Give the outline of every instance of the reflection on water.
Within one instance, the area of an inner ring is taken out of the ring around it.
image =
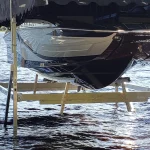
[[[136,107],[136,112],[127,113],[125,103],[120,103],[118,109],[116,109],[115,104],[97,104],[75,105],[66,105],[65,110],[64,116],[59,116],[60,109],[60,105],[41,105],[37,102],[22,102],[18,103],[18,138],[13,140],[13,136],[12,115],[12,103],[11,101],[9,117],[10,123],[5,131],[2,124],[0,124],[0,150],[8,150],[12,149],[21,150],[25,150],[29,149],[34,150],[53,150],[82,149],[87,150],[91,149],[96,150],[108,150],[116,149],[129,150],[133,149],[140,150],[146,150],[150,149],[150,107],[149,102],[141,103],[134,103],[135,109]],[[139,64],[129,71],[127,75],[129,75],[133,83],[140,85],[149,86],[150,80],[150,73],[149,75],[150,68],[148,64],[142,66]],[[0,38],[0,53],[1,51],[0,60],[1,65],[0,72],[0,81],[4,82],[8,81],[9,75],[9,69],[10,65],[6,61],[6,46],[3,40]],[[26,69],[18,68],[18,81],[33,81],[35,77],[35,73],[30,71]],[[6,96],[0,93],[0,120],[2,120],[4,116],[4,112],[6,100]],[[112,91],[111,87],[104,90]]]

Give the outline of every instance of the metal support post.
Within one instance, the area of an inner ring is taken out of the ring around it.
[[[34,85],[33,94],[36,94],[37,83],[38,79],[38,75],[36,73],[35,81]]]
[[[82,89],[83,93],[87,93],[86,92],[85,88],[81,86],[77,86],[77,92],[80,92]]]
[[[81,88],[81,86],[77,86],[77,92],[80,92]]]
[[[61,102],[61,109],[60,114],[63,115],[64,108],[65,106],[65,102],[67,99],[67,95],[69,88],[69,83],[66,83],[65,88],[65,89]]]
[[[130,102],[126,102],[125,101],[128,112],[131,112],[132,111],[132,107]],[[126,94],[126,90],[125,85],[126,84],[122,83],[122,90],[124,94]]]
[[[5,115],[4,126],[6,129],[8,118],[9,107],[10,101],[10,97],[11,93],[12,81],[13,75],[12,64],[11,67],[10,76],[9,81],[8,88],[7,99],[6,106]]]
[[[115,92],[118,92],[118,84],[116,82],[115,87]],[[118,107],[118,103],[115,103],[116,107],[117,109]]]
[[[83,86],[82,89],[83,93],[86,93],[86,90]]]

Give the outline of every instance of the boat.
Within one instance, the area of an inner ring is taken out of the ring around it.
[[[48,24],[46,25],[45,23],[41,25],[31,26],[27,25],[17,29],[17,41],[18,63],[21,67],[29,68],[37,72],[47,78],[51,80],[61,80],[67,82],[73,82],[78,84],[84,87],[92,89],[97,89],[102,88],[110,84],[118,78],[132,65],[135,60],[143,57],[143,59],[147,58],[149,51],[148,51],[142,50],[143,47],[149,45],[148,39],[150,39],[150,34],[146,35],[117,33],[95,33],[92,31],[70,31],[59,29],[55,29],[54,25]],[[4,37],[8,47],[9,60],[11,58],[10,39],[10,32],[7,32]],[[90,37],[85,35],[90,34]]]
[[[114,0],[85,0],[67,0],[63,1],[59,0],[50,0],[43,4],[39,0],[39,4],[34,5],[34,1],[29,1],[33,4],[26,2],[27,6],[23,7],[24,11],[22,15],[20,8],[16,11],[18,28],[17,31],[17,45],[18,63],[21,67],[25,67],[33,70],[40,74],[46,78],[51,80],[67,82],[71,82],[90,89],[99,89],[107,86],[116,80],[127,70],[134,65],[135,60],[143,59],[148,59],[150,54],[149,47],[150,36],[149,31],[149,27],[150,19],[149,21],[150,7],[148,1],[137,1],[137,2],[130,0],[126,1],[118,0],[112,1]],[[11,63],[12,59],[10,47],[10,32],[7,32],[4,37],[7,44],[9,62]],[[8,20],[4,20],[0,25],[9,26]],[[19,5],[17,6],[22,6],[23,4]]]
[[[13,14],[16,15],[17,25],[21,25],[27,19],[35,19],[44,20],[50,22],[54,24],[59,24],[60,27],[81,28],[100,29],[105,30],[109,29],[113,30],[122,29],[126,30],[145,29],[149,28],[150,18],[149,19],[150,13],[150,1],[148,0],[91,0],[25,0],[27,1],[21,0],[13,0]],[[10,13],[9,12],[9,0],[1,0],[0,5],[0,25],[6,26],[10,26],[9,17]]]

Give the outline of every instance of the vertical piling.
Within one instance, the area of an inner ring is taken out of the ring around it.
[[[131,112],[132,111],[132,107],[130,102],[126,102],[125,101],[128,112]],[[122,90],[124,94],[126,94],[126,90],[125,85],[126,84],[122,83]]]
[[[60,114],[63,115],[64,108],[65,106],[66,98],[69,88],[69,83],[66,83],[65,88],[65,89],[61,102],[61,109]]]
[[[14,57],[13,66],[13,113],[14,121],[13,119],[14,129],[14,135],[17,135],[17,61],[16,46],[16,20],[14,17],[12,20],[12,34],[13,38],[12,40],[13,46],[12,44],[13,48],[13,53]]]
[[[17,91],[17,59],[16,44],[16,17],[14,12],[13,11],[13,5],[12,0],[10,0],[10,16],[11,24],[10,22],[11,26],[11,39],[12,45],[13,61],[13,66],[12,64],[13,68],[13,127],[14,137],[18,136],[17,135],[17,96],[18,98]]]
[[[34,85],[33,94],[36,94],[37,83],[38,79],[38,75],[36,73],[35,81]]]

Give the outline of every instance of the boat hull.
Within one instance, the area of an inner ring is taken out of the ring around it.
[[[127,57],[120,58],[107,60],[103,59],[99,59],[96,57],[95,59],[87,58],[86,57],[87,61],[85,62],[81,62],[81,63],[76,60],[81,59],[83,58],[81,57],[76,57],[66,60],[66,62],[73,61],[75,62],[67,65],[63,64],[59,64],[58,66],[58,62],[56,65],[48,64],[44,66],[44,62],[42,67],[34,67],[42,65],[36,62],[26,61],[24,63],[24,67],[29,68],[34,68],[34,70],[51,80],[56,80],[67,81],[76,83],[87,88],[94,89],[99,89],[108,86],[124,73],[126,69],[127,69],[131,66],[133,61],[131,56],[127,56]],[[60,58],[56,59],[59,61]]]
[[[33,29],[18,29],[17,34],[17,44],[18,64],[22,67],[28,68],[33,70],[47,78],[51,80],[59,81],[64,82],[71,82],[76,83],[87,88],[94,89],[99,89],[105,87],[109,85],[122,75],[132,64],[135,58],[138,59],[142,56],[144,58],[148,56],[142,55],[144,50],[139,49],[139,44],[141,49],[145,43],[141,43],[142,40],[148,41],[144,38],[149,38],[149,36],[137,36],[133,34],[118,34],[114,33],[108,34],[101,33],[98,35],[96,34],[87,38],[88,33],[75,33],[76,37],[70,33],[64,31],[58,32],[54,36],[53,33],[55,30],[51,28],[41,29],[31,28]],[[11,64],[12,60],[12,56],[10,46],[11,37],[9,33],[5,34],[4,38],[7,44],[8,52],[8,59]]]

